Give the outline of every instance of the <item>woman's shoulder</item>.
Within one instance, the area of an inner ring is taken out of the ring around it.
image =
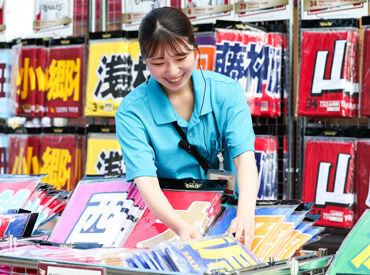
[[[117,111],[118,112],[128,112],[138,110],[142,110],[143,106],[147,106],[146,101],[147,103],[147,92],[146,85],[147,87],[146,81],[135,88],[124,97],[121,102]]]
[[[211,82],[216,82],[219,84],[223,84],[227,86],[230,85],[236,85],[234,84],[238,82],[230,77],[229,77],[217,72],[211,71],[203,71],[206,79]]]

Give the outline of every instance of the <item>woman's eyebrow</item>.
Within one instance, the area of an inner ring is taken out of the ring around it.
[[[152,57],[148,58],[150,61],[152,61],[164,59],[164,57]]]

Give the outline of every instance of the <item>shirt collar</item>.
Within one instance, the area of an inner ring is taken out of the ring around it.
[[[153,117],[155,121],[158,125],[171,123],[178,120],[179,118],[177,114],[164,91],[159,83],[151,76],[147,84],[147,88],[149,103]],[[205,82],[201,73],[199,70],[194,70],[192,77],[194,89],[195,99],[195,104],[193,113],[198,119],[198,115],[200,112],[200,116],[204,115],[212,111],[212,108],[210,102],[210,90],[208,86],[206,88],[206,94],[204,95]],[[205,101],[203,103],[203,96]],[[204,106],[202,107],[202,101]]]

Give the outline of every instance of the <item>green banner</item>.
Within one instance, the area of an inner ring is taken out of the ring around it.
[[[370,274],[370,208],[363,213],[363,214],[359,220],[343,242],[338,251],[334,260],[329,269],[327,274],[331,275],[340,274]]]

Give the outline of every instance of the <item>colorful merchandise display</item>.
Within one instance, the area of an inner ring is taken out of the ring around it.
[[[317,225],[332,226],[350,228],[354,225],[354,200],[355,198],[353,186],[354,182],[354,172],[355,144],[354,139],[344,138],[307,138],[305,146],[304,172],[303,185],[303,202],[314,202],[314,210],[316,214],[320,214],[321,218],[316,223]]]
[[[360,140],[360,138],[357,142],[356,157],[356,215],[356,221],[360,218],[362,214],[365,210],[370,208],[370,187],[369,189],[370,181],[370,158],[369,160],[370,152],[370,139]]]
[[[178,214],[186,221],[190,224],[196,226],[201,233],[204,233],[220,212],[221,208],[220,204],[221,192],[199,191],[175,190],[162,190],[169,202]],[[166,226],[147,208],[142,217],[138,222],[123,247],[128,248],[152,248],[162,242],[172,240],[178,240],[178,235]]]
[[[61,218],[50,237],[50,241],[70,244],[77,243],[81,244],[88,243],[92,243],[98,246],[107,247],[113,247],[117,240],[122,238],[122,235],[126,234],[125,228],[133,219],[134,221],[140,217],[138,212],[142,212],[144,209],[140,194],[135,186],[131,183],[126,182],[123,178],[85,177],[78,184]]]
[[[274,117],[280,115],[281,81],[282,51],[283,38],[281,33],[271,33],[251,31],[243,31],[220,29],[216,29],[216,46],[215,71],[233,78],[237,80],[245,92],[252,116],[265,116]]]
[[[86,94],[85,116],[94,116],[113,117],[123,97],[125,96],[135,87],[146,81],[148,74],[146,65],[140,53],[139,44],[137,39],[121,39],[99,40],[89,40],[89,58]]]
[[[43,178],[43,183],[47,183],[53,185],[59,190],[73,190],[81,177],[81,138],[76,135],[43,135],[40,139],[40,173],[48,174]]]
[[[270,136],[256,136],[255,143],[255,154],[256,162],[258,170],[258,178],[259,186],[258,199],[263,200],[273,200],[277,199],[277,138]]]
[[[86,174],[89,175],[94,175],[117,174],[124,174],[126,171],[125,166],[122,155],[122,151],[118,141],[115,134],[101,133],[89,133],[87,141],[87,151]]]
[[[362,71],[362,78],[361,93],[360,100],[361,98],[360,112],[361,116],[370,116],[370,23],[369,21],[369,25],[365,26],[364,27],[363,34],[363,38]],[[370,19],[366,20],[370,21]]]
[[[48,88],[46,92],[46,115],[50,117],[72,117],[76,118],[81,116],[82,112],[82,95],[84,79],[84,63],[85,47],[82,45],[70,45],[66,46],[54,46],[50,47],[49,54],[48,70],[49,74],[48,79]]]
[[[245,246],[231,237],[220,235],[215,235],[217,236],[206,237],[202,239],[177,243],[175,242],[167,242],[160,245],[159,248],[170,259],[174,266],[176,271],[189,274],[196,273],[203,273],[210,269],[217,268],[224,268],[228,271],[230,271],[244,268],[261,263]]]
[[[11,50],[6,48],[2,48],[4,49],[0,49],[0,118],[6,118],[10,117],[10,104],[9,100],[10,92],[10,78],[11,54]]]
[[[298,115],[309,116],[354,117],[358,115],[358,92],[359,94],[358,60],[359,31],[355,28],[343,27],[338,30],[338,28],[306,29],[302,29],[302,40],[299,84]]]

